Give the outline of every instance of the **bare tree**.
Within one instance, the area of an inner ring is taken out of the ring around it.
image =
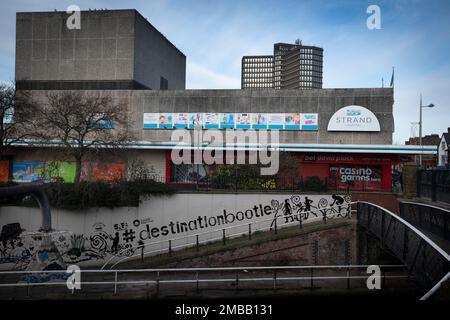
[[[76,166],[75,183],[79,183],[81,175],[81,166],[82,162],[87,155],[91,153],[99,153],[106,150],[110,151],[115,150],[124,146],[130,141],[127,128],[127,111],[125,107],[122,103],[118,103],[108,96],[87,94],[82,96],[80,93],[69,91],[64,91],[57,93],[52,93],[47,95],[47,103],[39,107],[38,115],[36,122],[41,124],[37,136],[51,142],[61,146],[64,153],[75,160]]]
[[[28,94],[24,92],[17,93],[13,84],[9,85],[1,84],[0,89],[0,159],[3,159],[8,148],[13,145],[21,142],[23,143],[27,142],[27,138],[31,137],[33,130],[32,128],[34,124],[33,120],[36,110],[36,106],[31,101]]]

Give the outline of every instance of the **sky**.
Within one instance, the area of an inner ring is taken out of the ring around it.
[[[336,88],[381,87],[383,77],[385,85],[389,84],[393,67],[395,67],[394,98],[394,116],[395,122],[394,143],[403,144],[411,135],[411,123],[419,121],[419,97],[422,92],[424,106],[433,103],[435,108],[423,108],[423,135],[434,133],[441,135],[450,125],[450,0],[389,0],[385,1],[343,0],[246,0],[145,0],[141,1],[69,0],[20,0],[10,1],[0,0],[0,81],[10,81],[14,80],[15,48],[15,12],[65,10],[70,4],[78,5],[82,10],[95,9],[136,9],[187,56],[186,89],[240,89],[241,59],[243,55],[261,55],[272,54],[274,42],[293,42],[300,38],[304,44],[324,47],[324,59],[323,88]],[[369,5],[379,5],[382,29],[368,29],[366,21],[372,15],[366,11]]]

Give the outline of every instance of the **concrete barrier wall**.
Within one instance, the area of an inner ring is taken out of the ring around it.
[[[143,199],[139,207],[124,207],[112,209],[104,208],[95,208],[82,211],[52,210],[53,227],[56,231],[50,235],[60,255],[58,266],[69,264],[77,264],[81,266],[99,266],[112,256],[129,256],[135,253],[140,241],[146,244],[146,251],[167,250],[170,238],[172,247],[175,251],[183,246],[194,244],[197,239],[192,235],[199,234],[199,242],[221,239],[223,232],[229,237],[248,232],[248,224],[251,223],[252,232],[275,227],[274,217],[280,217],[277,221],[277,227],[282,228],[290,223],[299,224],[295,214],[302,213],[303,223],[321,220],[325,214],[329,218],[335,218],[346,215],[350,197],[335,195],[308,195],[255,193],[249,194],[182,193],[169,196],[154,197]],[[0,269],[20,269],[56,267],[55,261],[47,261],[41,249],[46,236],[39,232],[41,217],[39,209],[20,207],[1,207],[0,212],[0,225],[2,229],[0,248]]]

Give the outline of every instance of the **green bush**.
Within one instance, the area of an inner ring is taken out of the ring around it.
[[[173,186],[168,185],[151,180],[141,180],[139,181],[124,181],[115,183],[107,182],[80,182],[79,184],[59,182],[44,184],[43,186],[52,208],[57,208],[73,210],[78,209],[85,209],[93,207],[104,207],[139,206],[140,195],[147,197],[153,195],[159,195],[172,194],[176,191]],[[0,205],[24,205],[33,206],[37,205],[36,201],[29,196],[23,197],[18,196],[13,198],[3,199],[0,198]],[[1,186],[9,186],[14,184],[4,184]]]
[[[327,191],[327,187],[326,182],[320,179],[320,178],[316,176],[312,176],[308,178],[307,179],[303,184],[303,188],[302,189],[306,191],[311,191],[320,192]]]

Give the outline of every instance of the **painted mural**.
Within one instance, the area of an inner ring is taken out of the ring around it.
[[[253,200],[230,207],[218,207],[208,215],[208,210],[198,206],[198,201],[192,201],[193,210],[183,215],[168,207],[170,216],[163,211],[158,211],[153,208],[143,207],[148,216],[122,214],[118,217],[123,220],[113,219],[104,214],[99,216],[96,210],[88,214],[95,217],[103,217],[104,221],[96,221],[89,225],[84,225],[83,233],[61,230],[45,234],[31,230],[25,230],[19,221],[1,225],[0,242],[0,269],[27,270],[55,270],[64,269],[65,265],[74,264],[82,266],[99,266],[112,257],[128,257],[136,253],[142,244],[157,243],[163,240],[173,239],[214,230],[220,231],[224,228],[245,226],[246,231],[248,223],[254,224],[256,232],[258,223],[265,222],[265,229],[281,228],[289,225],[350,216],[350,195],[282,195],[261,197],[259,203]],[[171,199],[170,203],[177,206],[178,210],[187,210],[180,203]],[[153,199],[148,204],[166,207],[168,205]],[[105,212],[112,212],[113,210],[99,208]],[[150,216],[152,212],[159,212],[159,215]],[[248,199],[249,195],[242,195],[244,199]],[[213,205],[218,203],[212,200]],[[78,221],[85,220],[80,217]]]
[[[82,165],[81,176],[81,180],[102,181],[111,181],[118,180],[123,178],[125,173],[125,168],[126,166],[124,162],[111,163],[89,162],[83,162]]]
[[[55,182],[58,181],[62,181],[70,183],[74,182],[75,178],[76,170],[76,166],[74,162],[47,161],[45,165],[44,177],[45,181]]]
[[[9,180],[9,163],[11,163],[7,160],[1,160],[0,163],[0,182],[5,182]]]
[[[13,161],[12,170],[13,180],[17,182],[43,182],[44,166],[44,162],[40,161]]]
[[[116,232],[112,234],[108,233],[103,230],[104,224],[100,222],[92,226],[92,233],[86,235],[80,234],[76,234],[70,231],[58,231],[52,232],[47,235],[40,232],[28,232],[20,227],[19,223],[6,224],[2,226],[0,246],[0,263],[1,269],[22,270],[65,270],[66,265],[74,264],[78,264],[89,261],[89,262],[102,261],[110,255],[125,256],[132,253],[132,244],[123,240],[123,236]],[[49,237],[46,244],[45,236]]]

